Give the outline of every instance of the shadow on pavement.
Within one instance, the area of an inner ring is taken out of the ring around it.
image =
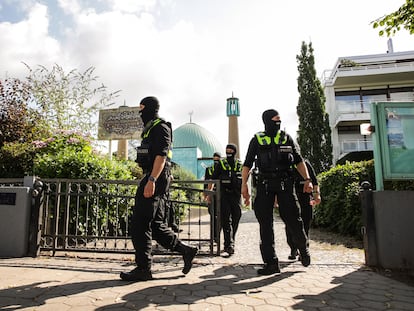
[[[271,284],[292,276],[294,272],[286,272],[282,274],[258,277],[253,265],[239,265],[233,266],[221,267],[202,277],[202,281],[189,284],[177,284],[157,285],[138,290],[127,294],[122,297],[123,302],[105,306],[95,309],[100,311],[120,309],[125,306],[138,310],[148,307],[155,306],[159,307],[166,306],[172,308],[175,306],[196,304],[209,299],[216,299],[218,300],[227,299],[222,296],[236,295],[256,295],[262,291],[260,288]]]
[[[389,279],[372,271],[362,268],[346,275],[334,278],[331,284],[335,285],[330,289],[314,295],[310,294],[300,294],[293,297],[296,300],[301,301],[291,306],[292,309],[307,310],[403,310],[414,310],[414,288],[407,287],[399,282],[394,280]]]
[[[54,285],[53,286],[54,281],[37,282],[33,283],[9,288],[0,290],[0,310],[17,310],[31,307],[33,308],[45,305],[47,300],[60,297],[75,295],[84,292],[104,288],[109,288],[126,285],[120,280],[105,280],[97,281],[88,281]]]

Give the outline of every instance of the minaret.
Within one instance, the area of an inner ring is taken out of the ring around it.
[[[236,158],[239,158],[240,150],[239,140],[238,125],[238,117],[240,114],[239,103],[239,99],[234,97],[232,92],[232,97],[228,98],[227,101],[227,109],[226,109],[229,120],[228,139],[228,143],[232,143],[236,145],[237,149]]]

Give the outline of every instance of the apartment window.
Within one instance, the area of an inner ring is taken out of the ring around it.
[[[350,94],[348,95],[336,95],[335,98],[336,103],[338,112],[347,113],[353,113],[360,110],[361,104],[360,98],[359,94],[355,95]]]
[[[363,92],[362,99],[362,103],[361,112],[369,112],[370,110],[370,104],[373,102],[380,102],[387,101],[387,95],[385,94],[385,89],[383,92],[384,92],[383,94],[364,94]]]

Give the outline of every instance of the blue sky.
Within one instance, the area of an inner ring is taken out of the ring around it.
[[[190,121],[189,113],[193,110],[192,121],[204,127],[217,136],[224,147],[227,142],[226,100],[232,93],[240,99],[241,114],[239,118],[241,154],[246,152],[248,142],[254,133],[262,129],[261,113],[268,108],[278,109],[282,118],[282,127],[294,135],[297,128],[296,108],[298,97],[296,80],[298,76],[296,56],[300,51],[302,41],[313,44],[317,74],[320,78],[324,71],[332,68],[339,57],[383,53],[387,52],[387,38],[380,37],[370,24],[373,20],[399,8],[405,0],[349,0],[345,2],[318,0],[277,1],[271,0],[62,0],[55,1],[15,0],[1,0],[0,5],[0,77],[26,77],[27,70],[22,61],[33,67],[37,65],[51,66],[56,62],[68,71],[75,68],[81,71],[93,66],[100,80],[111,90],[122,90],[118,105],[137,106],[140,99],[148,95],[156,95],[161,101],[160,115],[173,122],[173,129]],[[392,39],[395,52],[414,50],[414,37],[403,30]]]

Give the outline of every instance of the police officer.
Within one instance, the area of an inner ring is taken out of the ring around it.
[[[291,233],[294,245],[299,250],[303,266],[308,266],[310,262],[310,256],[307,243],[307,237],[304,230],[293,186],[293,180],[291,168],[294,164],[305,181],[302,191],[312,192],[311,180],[305,164],[290,135],[280,130],[280,116],[276,110],[270,109],[263,112],[262,117],[266,131],[257,133],[250,141],[242,171],[242,194],[246,205],[250,205],[250,196],[247,183],[251,168],[256,160],[258,169],[256,195],[253,204],[253,208],[260,227],[260,249],[264,265],[258,272],[259,275],[268,275],[280,272],[279,262],[274,248],[273,211],[276,195],[278,202],[280,215],[289,233]]]
[[[213,164],[210,166],[206,167],[205,172],[204,179],[206,180],[210,180],[214,171],[214,168],[216,164],[218,164],[221,159],[221,153],[219,152],[214,152],[213,157]]]
[[[208,211],[212,218],[214,218],[213,224],[214,224],[213,235],[213,239],[216,243],[218,240],[218,233],[219,233],[221,229],[217,222],[218,220],[216,201],[210,201],[208,207]],[[210,166],[206,167],[205,171],[204,180],[211,180],[214,171],[215,165],[217,165],[221,159],[221,155],[220,152],[214,152],[213,157],[213,164]],[[204,189],[208,189],[208,184],[204,184]],[[208,202],[208,194],[206,191],[205,196]],[[213,185],[213,190],[215,190]]]
[[[297,170],[293,170],[294,176],[295,190],[300,207],[300,211],[302,220],[304,225],[304,229],[309,241],[309,231],[311,222],[313,218],[313,207],[321,202],[320,190],[317,178],[314,169],[308,160],[304,160],[306,165],[313,185],[313,192],[311,193],[303,192],[303,184],[306,182]],[[298,255],[298,251],[294,244],[293,239],[291,235],[287,229],[286,232],[287,242],[291,249],[290,255],[287,258],[291,260],[295,260]]]
[[[137,267],[129,272],[121,272],[120,276],[122,280],[131,281],[144,281],[152,279],[151,267],[152,263],[152,239],[154,238],[162,247],[176,251],[182,254],[184,262],[182,273],[186,274],[191,270],[193,260],[197,253],[197,249],[183,244],[165,222],[165,212],[167,195],[170,184],[170,158],[172,135],[171,124],[158,117],[159,103],[156,97],[145,97],[140,103],[140,114],[145,126],[142,135],[141,146],[137,148],[137,162],[142,168],[145,174],[139,185],[136,194],[132,218],[131,235],[135,251],[135,260]]]
[[[229,143],[226,147],[226,158],[220,160],[214,167],[211,178],[220,180],[221,197],[220,200],[221,212],[220,214],[221,226],[223,230],[224,242],[224,250],[230,257],[234,252],[235,238],[241,216],[241,176],[242,164],[240,160],[235,158],[237,150],[237,145]]]

